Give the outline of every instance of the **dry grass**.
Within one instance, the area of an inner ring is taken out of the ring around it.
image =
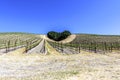
[[[46,40],[46,45],[45,45],[48,52],[48,54],[53,55],[60,55],[59,51],[58,53]]]
[[[5,54],[0,56],[0,80],[120,80],[120,54],[115,53],[113,54],[107,53],[109,54],[101,54],[87,53],[83,51],[82,50],[81,54],[69,55],[48,55],[30,54],[21,54],[24,52],[24,48],[23,48],[14,52],[8,53],[10,54]]]
[[[46,45],[49,55],[33,54],[25,54],[25,48],[22,48],[12,52],[6,54],[0,55],[0,80],[120,80],[120,52],[116,52],[104,54],[96,54],[83,51],[82,50],[80,54],[66,55],[60,55],[60,53],[59,53],[47,43]],[[66,43],[66,41],[72,41],[75,37],[70,37],[66,40],[65,39],[63,43]],[[45,38],[45,36],[39,35],[43,38]]]
[[[68,43],[72,41],[76,38],[76,35],[72,34],[73,35],[67,36],[69,37],[64,40],[60,41],[61,44],[61,42],[64,43]]]

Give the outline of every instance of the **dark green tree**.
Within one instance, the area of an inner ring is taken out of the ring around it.
[[[56,41],[60,41],[65,39],[69,36],[71,35],[70,31],[64,30],[66,31],[61,32],[63,33],[54,32],[56,31],[51,31],[47,33],[48,38],[52,39]]]

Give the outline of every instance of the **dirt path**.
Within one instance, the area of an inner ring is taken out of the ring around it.
[[[27,52],[28,53],[45,53],[46,55],[47,52],[45,48],[45,40],[43,39],[40,43],[39,45],[32,49]]]

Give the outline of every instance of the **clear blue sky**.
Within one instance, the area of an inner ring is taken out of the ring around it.
[[[0,32],[21,32],[40,33],[47,33],[47,31],[55,30],[60,32],[64,30],[69,30],[73,33],[83,33],[102,34],[116,34],[120,35],[120,0],[0,0]]]

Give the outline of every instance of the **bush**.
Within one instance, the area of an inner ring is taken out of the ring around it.
[[[61,32],[63,33],[54,32],[56,31],[51,31],[47,33],[48,38],[52,39],[56,41],[60,41],[65,39],[69,36],[71,35],[70,31],[64,30],[66,31]]]

